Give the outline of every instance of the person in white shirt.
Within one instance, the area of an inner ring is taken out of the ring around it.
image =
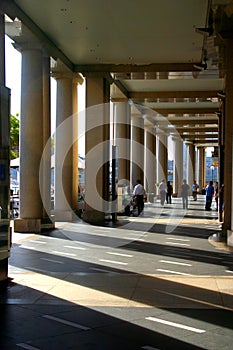
[[[136,204],[138,211],[138,216],[143,211],[144,207],[144,202],[145,190],[142,184],[140,179],[138,179],[133,191],[133,195],[135,200],[136,200]]]
[[[164,179],[160,182],[159,187],[160,201],[162,206],[164,205],[166,196],[166,186],[167,188],[165,181],[165,179]]]

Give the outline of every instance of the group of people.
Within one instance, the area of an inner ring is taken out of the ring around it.
[[[216,205],[216,211],[220,210],[219,209],[219,204],[221,205],[221,209],[223,212],[224,208],[224,203],[223,199],[224,189],[224,185],[223,183],[220,187],[220,189],[217,181],[216,180],[215,185],[214,187],[213,181],[210,181],[206,188],[206,203],[205,210],[209,211],[211,209],[212,202],[214,197]]]
[[[170,181],[165,182],[165,179],[164,179],[160,182],[159,187],[160,200],[162,207],[164,204],[166,199],[167,204],[171,204],[172,202],[173,187],[172,186],[170,182]]]
[[[218,211],[219,195],[219,191],[222,195],[223,191],[224,185],[221,186],[221,189],[218,188],[218,182],[215,183],[215,186],[213,186],[213,181],[210,181],[205,190],[206,194],[206,199],[205,210],[209,211],[210,209],[211,211],[211,206],[213,198],[215,198],[216,206],[216,211]],[[168,180],[167,185],[166,184],[164,178],[159,185],[159,190],[161,205],[163,206],[165,202],[165,197],[168,204],[171,204],[171,200],[173,192],[173,190],[172,186]],[[184,179],[180,189],[180,195],[182,199],[183,209],[188,209],[188,198],[190,194],[190,186],[188,185],[186,180]],[[197,195],[199,187],[195,179],[194,181],[191,188],[192,196],[194,201],[197,201]]]
[[[159,188],[160,201],[162,206],[164,205],[166,199],[167,204],[171,204],[172,202],[173,187],[172,186],[170,182],[171,181],[167,181],[167,185],[164,178],[160,183],[158,188]],[[183,206],[184,209],[188,209],[188,198],[190,187],[187,183],[185,179],[184,179],[182,184],[181,187],[181,194]]]
[[[224,185],[223,184],[219,190],[218,186],[218,182],[215,183],[215,186],[213,186],[213,181],[210,181],[205,190],[206,194],[205,210],[209,211],[211,208],[213,198],[215,198],[216,205],[216,209],[218,212],[219,194],[223,196]],[[164,178],[160,183],[158,188],[159,190],[160,202],[163,207],[166,199],[167,205],[172,203],[173,188],[169,180],[167,184]],[[146,194],[145,190],[141,182],[141,180],[137,180],[137,183],[134,188],[133,193],[134,198],[138,209],[138,215],[143,211],[144,207],[144,201]],[[183,209],[188,209],[188,198],[190,194],[190,187],[185,178],[180,188],[180,195],[182,199]],[[199,187],[195,179],[191,188],[193,200],[196,201]]]

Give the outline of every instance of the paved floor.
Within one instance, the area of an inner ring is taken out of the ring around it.
[[[223,245],[217,244],[209,238],[220,230],[215,209],[210,212],[204,212],[204,197],[200,196],[197,202],[190,201],[189,210],[182,210],[180,200],[174,199],[173,204],[161,208],[159,202],[146,205],[143,215],[136,217],[119,217],[119,221],[115,224],[108,223],[104,226],[92,226],[80,221],[69,223],[63,222],[57,223],[57,229],[39,234],[25,234],[13,233],[13,242],[9,264],[9,275],[11,279],[5,289],[1,290],[0,313],[1,311],[0,350],[27,349],[31,350],[88,349],[145,349],[149,350],[160,349],[232,349],[233,333],[233,258],[232,251]]]

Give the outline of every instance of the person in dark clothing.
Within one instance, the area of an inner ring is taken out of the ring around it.
[[[170,203],[171,205],[172,201],[173,187],[172,186],[170,182],[171,181],[167,181],[167,188],[166,197],[166,201],[169,205]]]
[[[212,199],[214,195],[214,192],[213,181],[210,181],[206,188],[206,201],[205,210],[210,211],[211,209]]]
[[[199,186],[196,182],[196,180],[194,180],[192,187],[192,192],[193,200],[196,201],[197,199],[197,191],[199,187]]]
[[[216,204],[216,211],[218,211],[219,205],[218,207],[219,197],[219,188],[218,183],[216,180],[215,187],[215,191],[214,195]]]

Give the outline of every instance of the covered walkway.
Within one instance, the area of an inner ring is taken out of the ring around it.
[[[120,217],[116,224],[110,223],[104,226],[90,225],[81,221],[57,223],[57,229],[37,234],[13,233],[12,253],[9,262],[9,276],[12,280],[1,296],[1,314],[5,316],[1,320],[1,350],[16,349],[80,349],[148,349],[232,349],[233,302],[232,279],[233,270],[232,251],[223,243],[215,242],[212,236],[220,231],[219,223],[214,206],[209,213],[204,210],[205,197],[200,195],[196,202],[190,200],[188,211],[182,211],[180,199],[173,199],[173,203],[162,208],[159,202],[146,204],[144,212],[140,217]]]

